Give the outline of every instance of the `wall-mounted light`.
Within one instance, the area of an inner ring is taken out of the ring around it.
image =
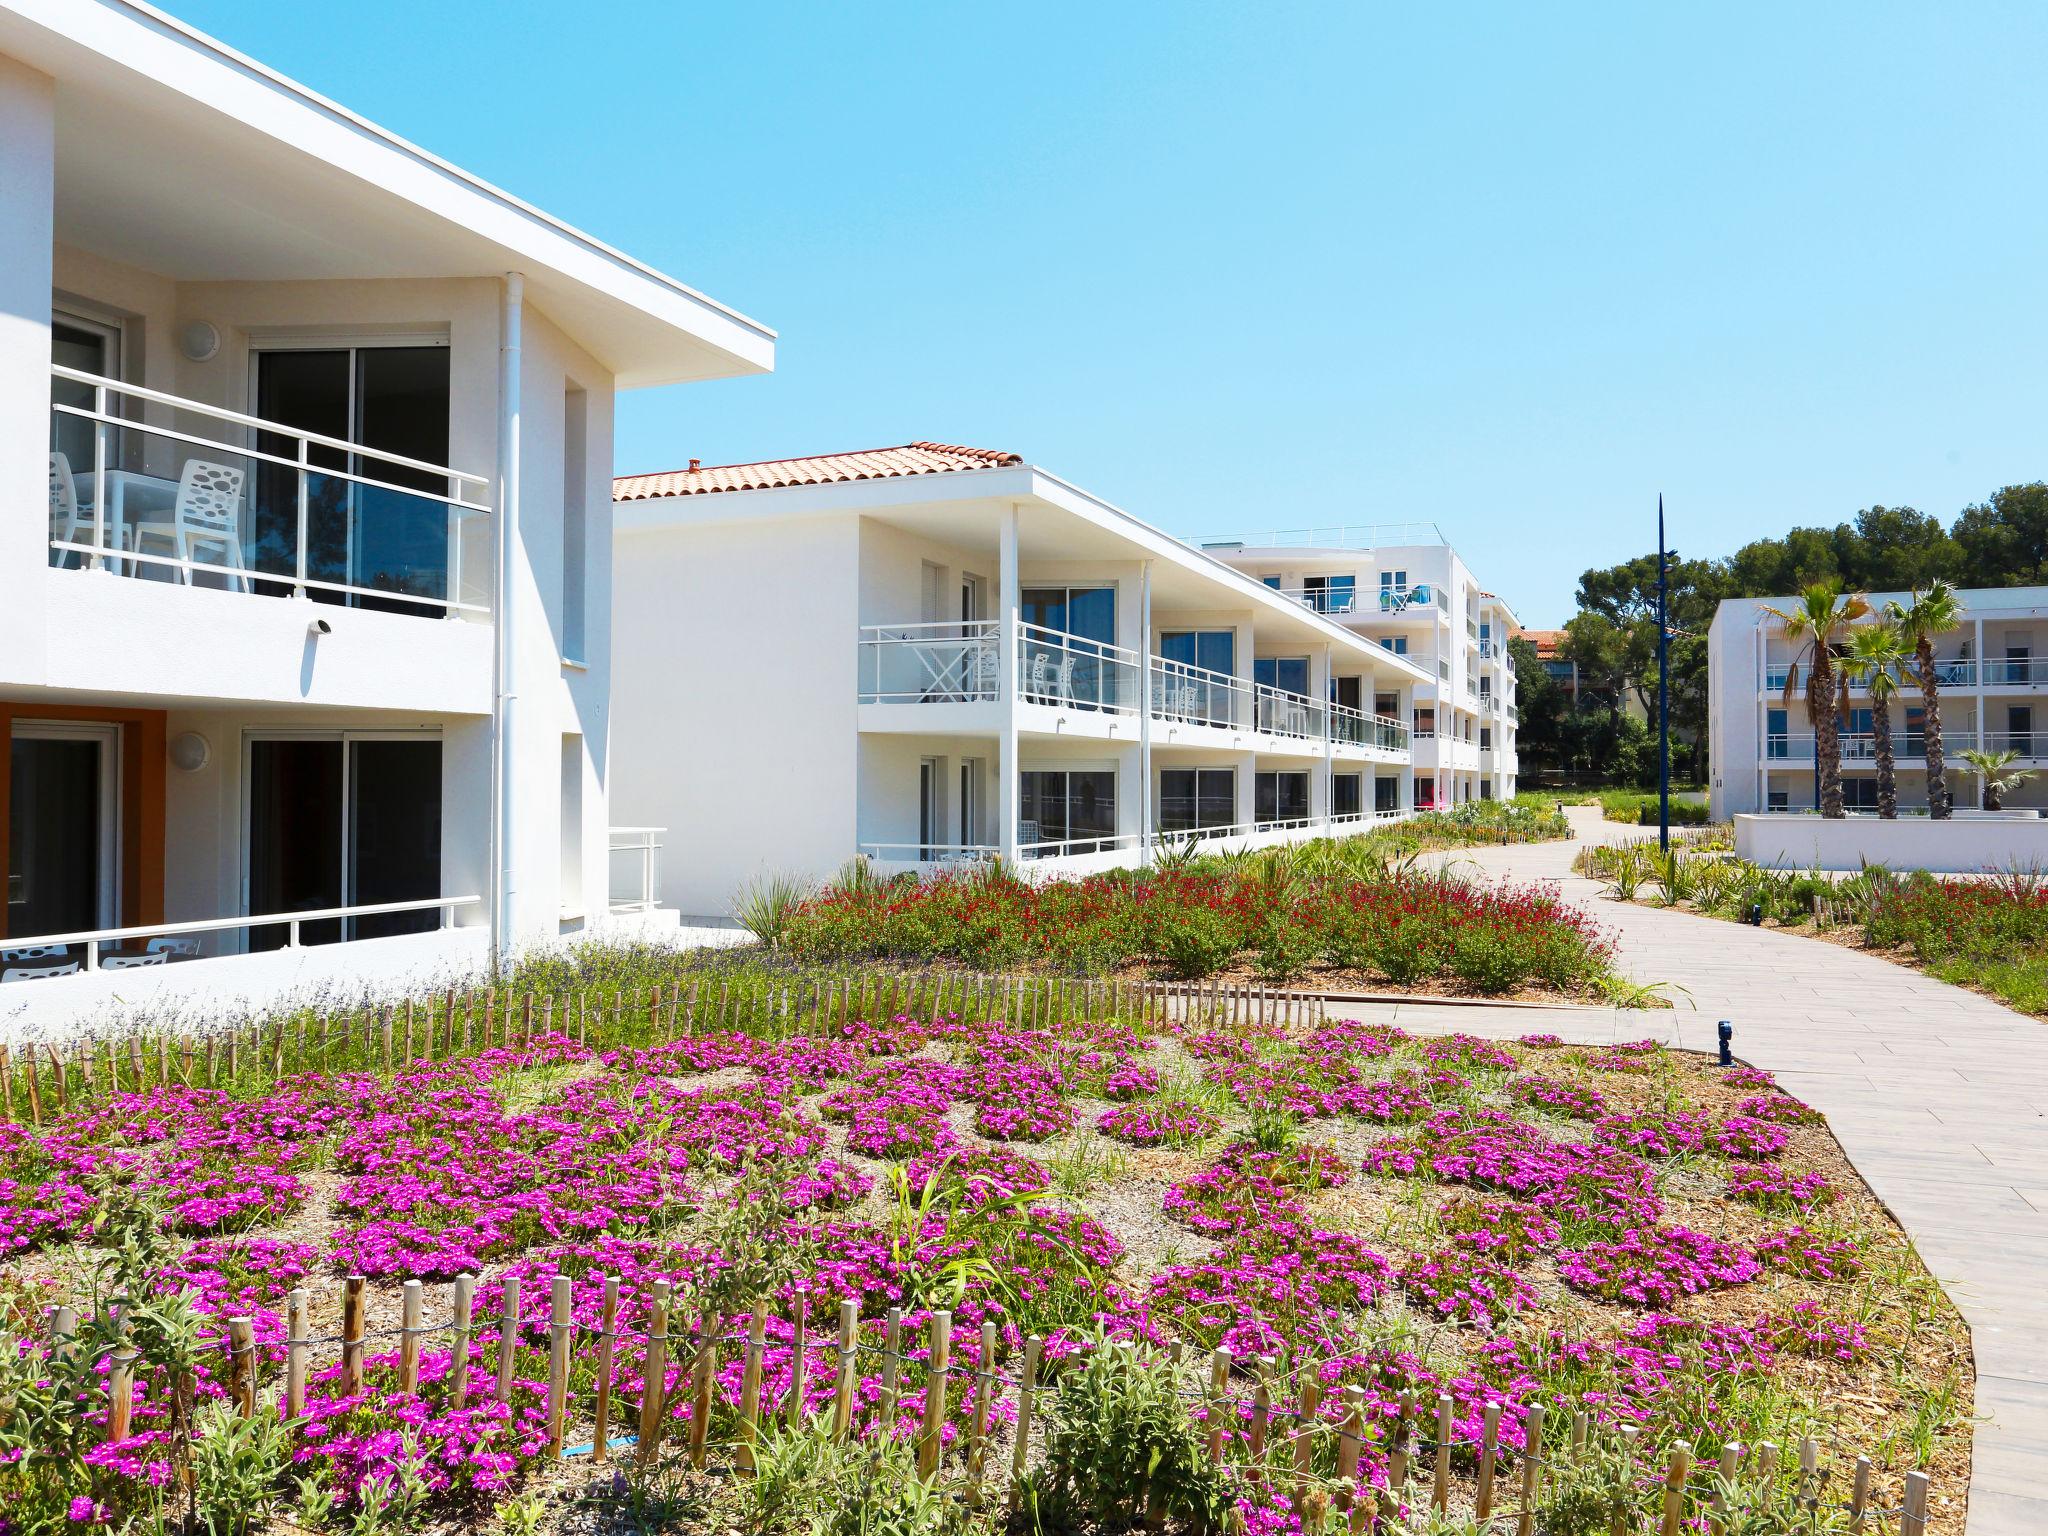
[[[218,328],[205,320],[194,320],[184,326],[179,335],[180,350],[187,359],[196,362],[207,362],[218,353],[221,339]]]
[[[168,758],[174,766],[185,772],[195,772],[204,768],[210,760],[210,743],[202,734],[188,731],[179,734],[170,740],[168,747]]]
[[[316,639],[332,632],[330,621],[323,618],[314,618],[308,623],[307,630],[309,638]]]

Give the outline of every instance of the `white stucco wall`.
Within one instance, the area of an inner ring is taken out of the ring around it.
[[[1735,815],[1736,855],[1767,868],[1855,871],[1868,862],[1901,871],[1922,869],[1938,873],[1979,873],[2017,867],[2048,868],[2048,818],[2026,814],[1963,813],[1942,822],[1922,816],[1886,821],[1862,814],[1834,820],[1813,815]]]

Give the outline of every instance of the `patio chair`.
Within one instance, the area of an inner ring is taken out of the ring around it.
[[[166,963],[167,957],[162,951],[103,955],[98,962],[101,970],[122,970],[161,966]]]
[[[77,974],[81,968],[81,963],[75,959],[62,962],[25,965],[0,969],[0,984],[48,979]]]
[[[239,573],[244,571],[240,527],[241,494],[247,472],[241,468],[200,459],[188,460],[181,473],[170,518],[139,522],[132,531],[132,547],[139,550],[147,538],[168,543],[179,562],[178,576],[183,585],[193,585],[190,564],[197,551],[211,546],[220,550],[220,563]],[[252,590],[246,573],[228,578],[238,591]]]
[[[94,524],[89,506],[81,510],[72,468],[65,453],[54,451],[49,454],[49,507],[50,539],[54,542],[91,544]],[[68,568],[74,560],[82,564],[86,557],[75,551],[53,551],[53,556],[58,566]],[[118,537],[119,529],[107,529],[109,537]]]

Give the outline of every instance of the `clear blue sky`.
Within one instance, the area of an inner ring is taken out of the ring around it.
[[[1564,619],[1578,571],[1650,549],[1655,494],[1668,495],[1676,548],[1697,555],[1884,501],[1949,515],[2004,483],[2048,476],[2043,146],[2048,143],[2048,9],[2018,5],[1424,6],[1169,3],[986,5],[351,0],[345,8],[264,0],[167,0],[191,22],[781,331],[773,377],[646,392],[622,401],[616,452],[621,472],[935,439],[1011,449],[1177,533],[1430,517],[1531,624]]]

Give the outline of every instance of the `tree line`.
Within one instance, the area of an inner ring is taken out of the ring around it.
[[[1707,631],[1720,600],[1799,594],[1816,585],[1834,583],[1847,592],[1910,592],[1942,579],[1961,589],[2048,584],[2048,481],[2003,487],[1984,502],[1966,507],[1949,523],[1909,507],[1872,506],[1833,526],[1795,527],[1782,537],[1755,540],[1722,559],[1689,559],[1669,550],[1670,689],[1674,780],[1703,783],[1707,765]],[[1518,747],[1522,773],[1568,770],[1648,787],[1656,778],[1657,628],[1657,557],[1654,551],[1616,565],[1585,571],[1577,586],[1577,610],[1566,626],[1558,657],[1578,664],[1577,696],[1547,675],[1528,640],[1511,640],[1517,669]],[[1632,700],[1648,720],[1628,712]]]

